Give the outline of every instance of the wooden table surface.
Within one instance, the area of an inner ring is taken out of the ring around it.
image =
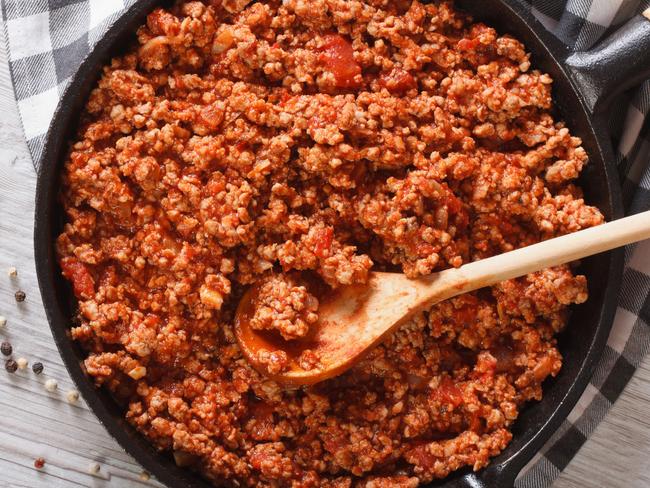
[[[82,401],[71,404],[66,399],[66,393],[74,387],[60,359],[46,320],[38,290],[33,261],[32,230],[35,173],[21,130],[7,66],[4,39],[0,39],[0,316],[6,317],[8,323],[0,331],[0,340],[12,342],[15,358],[24,357],[29,361],[30,367],[11,375],[0,369],[0,487],[94,487],[161,486],[154,481],[141,481],[142,470],[106,432]],[[558,488],[577,487],[650,487],[650,358],[648,356],[607,417],[554,485]],[[49,377],[58,381],[58,390],[50,394],[43,386]],[[26,292],[27,300],[18,307],[13,295],[19,288]],[[31,370],[31,363],[38,361],[44,364],[44,373],[37,377]],[[46,459],[42,470],[34,469],[34,460],[39,457]],[[14,278],[8,277],[7,270],[15,265],[19,275]],[[97,463],[101,470],[95,475],[89,474],[90,466]]]

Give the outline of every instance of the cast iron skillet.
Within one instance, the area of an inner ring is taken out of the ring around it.
[[[590,157],[590,162],[580,180],[588,202],[599,207],[608,220],[623,216],[620,191],[607,125],[607,108],[614,96],[650,76],[650,22],[639,15],[591,52],[571,55],[528,11],[519,0],[458,0],[458,5],[503,33],[509,33],[522,40],[533,54],[533,65],[551,74],[554,80],[554,97],[559,117],[566,121],[574,134],[580,136]],[[82,364],[85,354],[68,336],[74,309],[74,300],[69,285],[63,280],[55,258],[54,241],[62,227],[63,217],[57,198],[60,171],[78,116],[98,75],[112,53],[129,41],[146,14],[162,0],[138,0],[112,27],[85,60],[65,93],[53,119],[43,157],[37,185],[35,221],[35,252],[37,272],[44,305],[57,345],[71,375],[88,404],[113,437],[157,479],[171,487],[208,488],[208,483],[188,470],[177,467],[170,455],[159,453],[123,419],[123,411],[105,390],[95,388],[83,370]],[[511,486],[520,470],[543,445],[568,414],[585,388],[605,345],[612,323],[623,266],[623,252],[619,250],[585,259],[580,270],[589,278],[590,298],[586,304],[575,309],[568,327],[558,341],[565,361],[560,374],[545,384],[543,400],[526,407],[513,427],[514,440],[487,468],[477,473],[461,471],[431,486],[464,487]]]

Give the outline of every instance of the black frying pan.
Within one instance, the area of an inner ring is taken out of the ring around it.
[[[554,96],[559,118],[565,120],[574,134],[580,136],[591,160],[580,179],[588,203],[600,208],[608,220],[623,216],[619,183],[607,127],[607,108],[616,95],[650,77],[650,22],[639,15],[591,52],[571,55],[529,12],[520,0],[457,0],[458,5],[503,33],[509,33],[522,40],[533,54],[533,65],[549,73],[554,79]],[[53,242],[62,228],[63,216],[56,199],[59,186],[59,172],[80,111],[103,66],[114,52],[130,40],[144,16],[162,0],[138,0],[112,27],[82,64],[63,97],[52,122],[38,178],[35,220],[35,252],[37,273],[44,304],[54,337],[68,370],[88,404],[113,437],[157,479],[171,487],[207,488],[209,484],[197,475],[176,466],[171,456],[159,453],[123,419],[123,411],[105,390],[96,389],[81,367],[85,354],[68,336],[75,305],[70,287],[62,278],[56,261]],[[513,442],[480,473],[458,472],[433,486],[464,487],[511,486],[520,470],[543,445],[569,413],[586,387],[605,345],[613,320],[623,267],[623,253],[619,250],[584,259],[580,271],[589,278],[590,297],[587,303],[575,308],[569,325],[560,338],[560,349],[565,359],[560,375],[545,384],[544,399],[525,408],[513,429]]]

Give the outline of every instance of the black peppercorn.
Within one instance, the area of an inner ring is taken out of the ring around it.
[[[19,290],[15,292],[15,300],[20,303],[20,302],[24,302],[26,298],[26,295],[24,291],[20,290]]]
[[[42,363],[41,362],[37,362],[32,365],[32,369],[35,374],[39,375],[42,373],[44,368]]]
[[[12,353],[13,349],[10,343],[8,342],[2,342],[1,346],[0,347],[0,352],[4,355],[9,357]]]
[[[16,361],[12,359],[10,359],[5,362],[5,368],[7,372],[11,373],[15,373],[18,368],[18,365]]]

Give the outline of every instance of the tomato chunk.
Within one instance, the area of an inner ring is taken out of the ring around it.
[[[379,81],[380,85],[384,87],[392,93],[403,93],[415,88],[417,88],[417,83],[414,77],[409,72],[399,68],[395,68],[389,73],[384,73],[380,76]]]
[[[431,399],[442,404],[450,404],[457,408],[463,401],[462,391],[456,386],[451,378],[446,376],[441,379],[439,386],[431,391]]]
[[[60,263],[64,277],[71,281],[73,286],[74,292],[77,298],[91,298],[95,292],[94,288],[95,284],[93,278],[85,265],[76,259],[74,258],[63,258]]]
[[[480,43],[481,42],[477,39],[470,39],[464,38],[459,41],[457,45],[459,50],[464,51],[470,51],[475,50]]]
[[[333,240],[333,227],[326,227],[318,232],[315,237],[316,237],[316,241],[314,250],[314,254],[319,258],[324,259],[329,256]]]
[[[354,60],[354,51],[351,44],[344,38],[340,35],[327,35],[319,59],[323,63],[327,70],[333,73],[337,87],[342,88],[348,88],[357,87],[359,84],[357,77],[362,71],[360,65]]]
[[[251,405],[249,412],[250,414],[250,419],[247,425],[247,429],[250,429],[251,435],[254,439],[259,441],[264,440],[272,440],[276,441],[280,439],[275,432],[275,425],[273,413],[273,409],[270,405],[262,403],[255,403]]]
[[[454,215],[456,219],[455,222],[456,225],[461,228],[466,228],[469,224],[469,216],[467,212],[464,207],[463,202],[450,191],[446,196],[445,200],[448,210],[449,214]]]

